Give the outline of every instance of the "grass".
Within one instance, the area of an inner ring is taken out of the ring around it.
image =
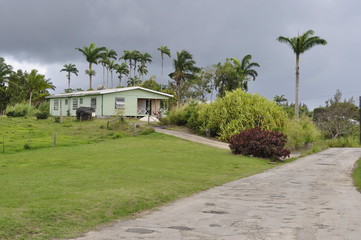
[[[0,182],[2,186],[0,190],[0,239],[54,239],[75,237],[100,225],[122,218],[126,218],[137,212],[155,207],[229,181],[261,172],[274,166],[263,160],[231,155],[229,151],[217,149],[156,133],[148,135],[105,140],[92,144],[26,150],[17,153],[0,155]]]
[[[357,190],[361,192],[361,158],[357,161],[356,166],[353,172],[353,176],[352,174],[354,185],[356,186]]]
[[[56,135],[56,146],[70,146],[100,142],[107,139],[118,138],[131,135],[133,134],[133,127],[129,124],[119,124],[119,122],[112,123],[109,127],[111,129],[107,129],[107,119],[96,119],[92,121],[78,121],[74,118],[68,117],[64,117],[64,121],[62,124],[55,122],[55,118],[51,118],[44,120],[37,120],[34,118],[20,118],[4,117],[0,117],[0,154],[4,152],[7,153],[21,152],[27,149],[33,149],[54,147],[54,135]],[[138,128],[138,134],[142,134],[147,128]]]

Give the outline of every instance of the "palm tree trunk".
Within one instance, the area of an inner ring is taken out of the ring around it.
[[[29,110],[30,110],[32,102],[32,97],[33,93],[31,90],[30,92],[29,96],[30,94],[29,99]]]
[[[103,64],[103,86],[106,88],[108,88],[108,86],[105,86],[105,67]]]
[[[299,119],[299,55],[296,55],[296,82],[295,99],[295,118],[298,119]]]
[[[68,89],[70,89],[70,71],[68,74]]]
[[[161,77],[161,85],[160,83],[161,87],[161,91],[162,90],[163,76],[163,62],[164,58],[162,54],[161,59],[162,57],[162,64]]]
[[[89,63],[89,82],[90,80],[89,84],[91,85],[89,85],[90,87],[88,88],[92,89],[92,65],[93,64]]]

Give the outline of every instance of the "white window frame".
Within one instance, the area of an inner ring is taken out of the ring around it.
[[[115,100],[115,109],[121,109],[125,108],[125,98],[123,97],[116,97]]]
[[[78,100],[79,99],[75,98],[73,99],[72,100],[72,109],[75,110],[77,109],[79,105],[78,104]]]
[[[60,100],[56,99],[54,101],[54,106],[53,107],[54,111],[58,111],[59,109],[59,101]]]
[[[97,99],[98,98],[94,97],[92,99],[91,97],[91,102],[90,106],[95,109],[96,109],[97,105]]]

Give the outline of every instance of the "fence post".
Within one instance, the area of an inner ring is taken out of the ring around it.
[[[56,137],[56,132],[54,132],[53,137],[53,146],[56,146],[56,139],[57,135]]]

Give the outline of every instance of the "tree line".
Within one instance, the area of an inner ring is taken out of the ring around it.
[[[101,64],[103,68],[103,88],[113,88],[115,84],[113,78],[113,74],[116,73],[118,77],[118,83],[115,87],[130,86],[142,86],[167,92],[175,95],[177,105],[180,105],[190,98],[205,101],[210,94],[211,100],[215,91],[219,97],[224,96],[226,91],[230,91],[239,88],[248,91],[248,85],[249,81],[254,81],[258,75],[256,68],[261,66],[257,63],[252,61],[252,56],[249,54],[240,59],[234,58],[228,58],[223,62],[200,68],[196,63],[192,54],[185,50],[177,52],[172,62],[173,67],[173,71],[167,75],[171,78],[166,85],[159,84],[153,76],[144,82],[144,78],[148,71],[148,64],[152,63],[152,56],[147,52],[141,52],[137,50],[124,50],[120,57],[115,50],[104,47],[97,47],[93,42],[89,45],[82,48],[76,48],[85,58],[88,63],[88,69],[84,70],[89,77],[89,90],[93,90],[93,76],[97,75],[93,68],[93,64]],[[39,74],[34,70],[29,74],[20,70],[13,72],[11,66],[7,65],[2,57],[0,64],[0,94],[2,94],[0,110],[4,110],[8,104],[13,104],[19,101],[23,101],[28,100],[30,104],[40,96],[48,94],[47,89],[55,89],[50,80]],[[281,36],[277,39],[279,42],[288,44],[292,49],[296,56],[296,75],[295,114],[297,118],[299,114],[299,101],[298,97],[299,87],[299,56],[313,47],[317,45],[323,45],[327,44],[326,40],[322,39],[317,36],[313,36],[314,32],[310,30],[303,34],[290,38]],[[79,70],[74,64],[70,63],[65,65],[61,70],[67,73],[68,88],[64,92],[71,92],[71,74],[78,75]],[[157,49],[160,53],[162,62],[161,79],[163,83],[164,67],[164,56],[171,57],[171,50],[166,46],[162,46]],[[35,84],[28,78],[37,78],[42,79],[43,84]],[[20,92],[22,97],[12,94],[12,92]]]

